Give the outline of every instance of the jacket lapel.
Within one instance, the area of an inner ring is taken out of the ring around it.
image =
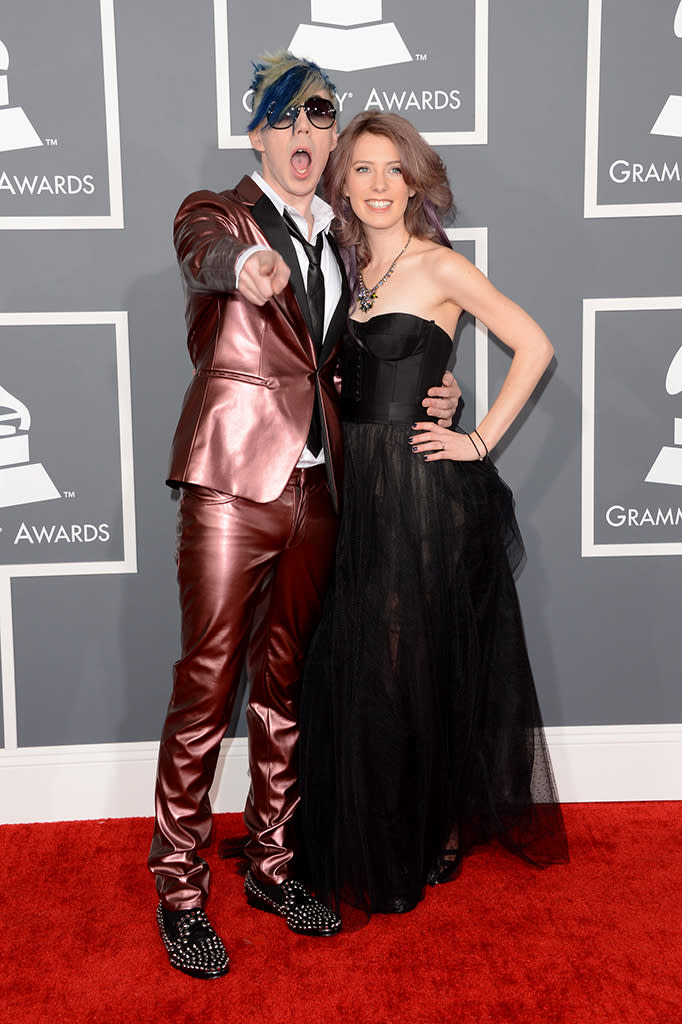
[[[298,259],[288,230],[282,218],[268,197],[260,192],[260,197],[253,206],[251,211],[254,219],[266,237],[272,248],[280,253],[290,269],[290,283],[299,308],[306,322],[310,333],[311,323],[305,288]]]
[[[237,187],[237,192],[241,200],[249,205],[253,218],[273,249],[280,253],[290,269],[290,284],[300,312],[304,319],[310,335],[312,328],[305,287],[298,259],[288,230],[282,218],[270,200],[258,187],[249,176],[245,176]],[[341,295],[324,338],[322,348],[317,359],[311,336],[308,343],[314,360],[320,367],[333,350],[344,328],[347,319],[350,299],[350,292],[344,267],[335,240],[329,232],[327,236],[340,269],[342,286]]]
[[[327,237],[339,266],[341,277],[341,296],[334,312],[325,336],[319,358],[319,365],[322,365],[334,349],[345,327],[348,315],[350,300],[350,291],[344,266],[337,247],[336,242],[332,235],[328,233]]]

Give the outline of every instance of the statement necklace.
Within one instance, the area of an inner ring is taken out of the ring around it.
[[[372,308],[377,297],[377,291],[388,279],[392,274],[399,259],[406,250],[411,239],[411,235],[408,235],[408,239],[403,248],[397,255],[382,278],[370,290],[366,285],[361,272],[358,273],[360,288],[358,294],[358,303],[362,312],[367,312]]]

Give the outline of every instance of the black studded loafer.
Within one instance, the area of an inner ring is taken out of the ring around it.
[[[195,978],[209,979],[223,976],[229,969],[229,959],[221,940],[212,927],[204,911],[200,907],[178,912],[166,910],[160,902],[156,914],[160,934],[166,948],[171,966]]]
[[[339,916],[320,902],[299,882],[290,878],[279,885],[262,886],[256,880],[250,869],[246,876],[244,885],[247,901],[251,906],[283,917],[291,930],[299,934],[314,936],[330,936],[338,933],[341,929],[341,920]]]

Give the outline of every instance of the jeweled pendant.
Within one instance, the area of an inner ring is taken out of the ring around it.
[[[359,280],[358,303],[362,312],[367,312],[372,308],[377,297],[378,290],[391,276],[399,259],[407,249],[412,236],[409,234],[405,245],[397,255],[382,278],[377,282],[371,290],[367,287],[361,272],[358,275]]]
[[[376,290],[372,291],[366,288],[360,288],[358,295],[358,303],[362,312],[367,312],[372,308],[377,297]]]

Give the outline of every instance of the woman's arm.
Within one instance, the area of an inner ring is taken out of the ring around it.
[[[483,456],[498,444],[529,399],[552,358],[554,349],[546,334],[533,318],[517,304],[505,296],[466,258],[455,252],[450,252],[438,260],[436,274],[444,295],[486,325],[513,353],[512,361],[499,393],[486,415],[477,426],[472,439],[464,435],[434,427],[414,438],[413,450],[429,455],[430,459],[446,458],[470,461]]]

